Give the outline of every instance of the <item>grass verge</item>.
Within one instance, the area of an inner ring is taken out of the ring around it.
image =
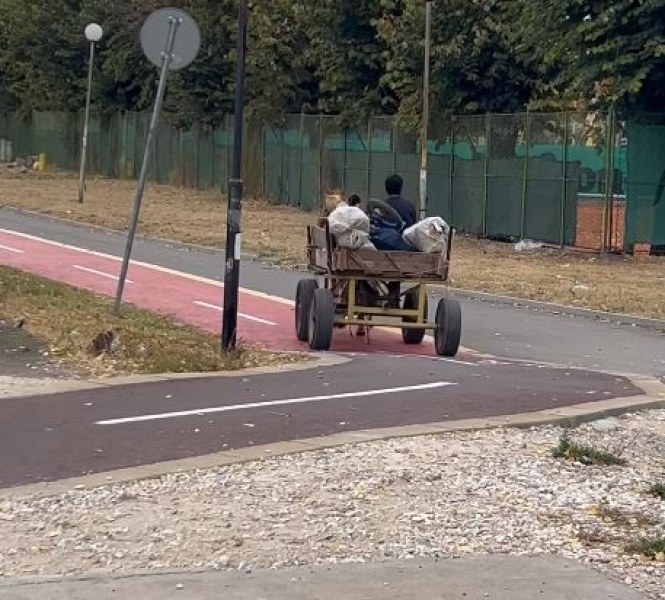
[[[659,562],[665,562],[665,538],[646,538],[635,543],[629,544],[626,548],[626,552],[630,554],[638,554]]]
[[[111,316],[109,299],[9,268],[0,266],[0,304],[3,316],[16,321],[25,319],[25,328],[34,336],[44,341],[51,357],[78,375],[100,377],[127,374],[146,374],[226,371],[300,361],[302,356],[267,352],[240,346],[235,352],[226,354],[221,353],[218,337],[143,310],[126,305],[121,318]],[[112,352],[99,352],[94,340],[110,330],[118,336]]]
[[[613,312],[665,319],[665,260],[657,258],[601,257],[560,250],[545,250],[517,253],[511,245],[458,236],[455,241],[451,277],[452,285],[461,288]],[[19,177],[0,176],[0,201],[11,206],[119,230],[126,229],[136,182],[96,178],[89,180],[84,205],[77,202],[77,184],[74,175],[55,173],[30,173]],[[220,248],[223,244],[226,209],[221,194],[149,184],[138,230],[141,234]],[[292,208],[248,198],[243,207],[244,250],[249,253],[278,260],[284,267],[301,265],[305,262],[306,226],[314,221],[314,215]]]
[[[649,494],[661,500],[665,501],[665,483],[657,483],[652,486],[649,490]]]
[[[611,466],[614,465],[622,466],[626,464],[626,460],[614,453],[604,450],[581,444],[571,440],[568,434],[565,434],[560,438],[558,446],[552,452],[553,457],[581,463],[587,465]]]

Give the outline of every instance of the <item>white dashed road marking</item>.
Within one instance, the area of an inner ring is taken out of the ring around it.
[[[122,418],[98,421],[94,424],[106,426],[150,421],[193,416],[201,416],[214,413],[219,413],[278,406],[310,403],[341,399],[367,397],[428,390],[458,385],[457,383],[441,381],[430,383],[403,387],[379,389],[345,393],[270,401],[231,405],[166,413]]]

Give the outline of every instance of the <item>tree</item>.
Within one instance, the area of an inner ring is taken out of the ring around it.
[[[303,23],[304,5],[290,0],[266,0],[254,3],[250,19],[248,46],[248,83],[247,88],[251,112],[268,121],[279,121],[288,113],[316,111],[319,94],[319,81],[316,74],[315,60],[312,53],[310,35]]]
[[[628,113],[644,111],[662,111],[665,104],[665,0],[597,0],[593,2],[582,0],[519,0],[521,15],[519,26],[521,37],[518,49],[522,56],[530,56],[543,72],[547,71],[551,76],[551,85],[538,91],[536,107],[545,106],[554,99],[565,101],[582,101],[582,106],[603,109],[613,105]]]
[[[514,17],[511,2],[496,0],[438,0],[433,9],[431,99],[433,112],[446,114],[457,113],[511,112],[521,110],[529,99],[535,83],[525,65],[513,49],[508,34]],[[377,29],[389,50],[389,58],[382,82],[391,88],[400,102],[400,120],[408,127],[415,129],[419,123],[422,101],[423,43],[425,25],[424,3],[420,0],[384,0],[385,11]]]
[[[85,38],[79,33],[78,37],[73,34],[80,22],[80,2],[68,2],[64,0],[35,0],[26,4],[13,3],[8,0],[3,0],[0,4],[1,23],[0,64],[5,94],[11,104],[18,106],[23,110],[77,110],[81,105],[81,97],[84,97],[85,83],[81,81],[80,73],[85,64]]]

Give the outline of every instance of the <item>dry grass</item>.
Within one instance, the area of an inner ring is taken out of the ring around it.
[[[602,258],[568,251],[548,250],[517,254],[510,245],[459,237],[455,242],[452,269],[452,283],[455,287],[615,312],[665,319],[665,259],[623,257]],[[0,177],[0,202],[20,208],[117,229],[126,228],[135,186],[133,181],[90,179],[85,204],[81,205],[76,201],[76,181],[73,176],[54,173],[30,174],[17,178]],[[141,217],[139,233],[186,242],[219,247],[224,243],[226,206],[221,194],[183,189],[167,186],[149,185]],[[303,265],[305,253],[305,226],[314,221],[314,215],[258,200],[247,200],[244,205],[244,250],[249,253],[274,259],[286,266]]]
[[[77,375],[102,377],[123,374],[201,372],[225,371],[298,361],[300,356],[257,351],[242,347],[233,353],[222,354],[218,337],[145,311],[126,306],[120,318],[111,317],[109,299],[11,269],[0,265],[0,304],[3,316],[15,321],[25,319],[24,327],[33,335],[45,341],[51,356]],[[119,346],[114,352],[96,355],[91,349],[94,338],[105,331],[115,331],[119,336]]]
[[[84,204],[77,203],[77,180],[72,174],[52,172],[31,173],[13,178],[4,173],[0,178],[0,203],[45,214],[118,230],[127,229],[137,185],[134,181],[97,178],[88,178]],[[195,244],[223,247],[226,233],[226,199],[218,192],[207,192],[148,183],[142,206],[139,227],[139,234]],[[287,265],[302,264],[306,224],[312,223],[312,215],[295,209],[248,199],[243,205],[243,251],[262,257],[279,258]]]

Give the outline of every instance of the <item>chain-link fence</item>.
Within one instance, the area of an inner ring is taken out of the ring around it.
[[[462,231],[500,239],[529,239],[598,250],[620,250],[641,242],[665,246],[665,174],[665,119],[655,117],[626,125],[617,121],[611,113],[523,113],[452,117],[433,116],[428,147],[428,213],[440,215]],[[400,129],[391,117],[376,117],[359,127],[341,130],[331,116],[289,115],[281,127],[269,126],[248,117],[245,132],[245,176],[247,193],[308,210],[317,210],[326,191],[356,192],[364,198],[384,196],[384,179],[397,172],[405,179],[404,195],[416,202],[418,197],[420,146],[417,134]],[[151,176],[157,182],[194,188],[226,190],[232,157],[233,127],[230,115],[219,128],[175,129],[162,120],[154,140]],[[60,113],[34,113],[28,116],[8,115],[0,116],[0,141],[5,149],[10,145],[14,156],[45,153],[52,166],[70,170],[77,169],[82,129],[82,116]],[[136,177],[140,169],[150,114],[125,113],[101,117],[92,116],[90,135],[90,172],[112,177]]]

